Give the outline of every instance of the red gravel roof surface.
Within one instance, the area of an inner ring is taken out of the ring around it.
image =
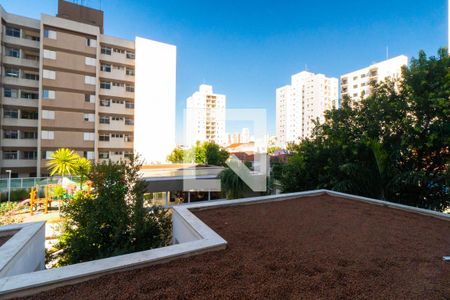
[[[327,196],[317,196],[285,201],[193,211],[196,215],[228,241],[228,249],[176,260],[168,263],[107,275],[74,285],[59,288],[38,294],[35,299],[240,299],[259,299],[263,298],[280,299],[334,299],[338,298],[367,299],[404,298],[411,299],[450,298],[450,264],[442,261],[442,255],[450,255],[450,222],[427,216],[360,202]]]

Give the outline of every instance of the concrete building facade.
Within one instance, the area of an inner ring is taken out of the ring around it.
[[[281,87],[276,90],[276,130],[277,144],[284,148],[288,143],[297,142],[304,138],[311,136],[314,125],[313,120],[324,121],[324,112],[338,105],[338,78],[329,78],[322,74],[316,74],[304,71],[291,76],[291,84]]]
[[[135,151],[140,151],[134,147],[135,109],[137,96],[135,91],[136,73],[136,42],[109,36],[103,34],[103,12],[90,8],[59,0],[57,16],[42,15],[40,21],[8,13],[2,7],[0,11],[2,23],[1,48],[2,85],[1,90],[1,173],[8,169],[12,171],[14,177],[41,176],[48,174],[46,167],[48,160],[56,149],[63,147],[71,148],[81,155],[93,161],[117,160],[124,159]],[[169,86],[153,88],[170,90],[163,99],[142,96],[140,101],[165,103],[173,106],[173,112],[164,112],[172,114],[166,120],[175,123],[175,75],[172,82]],[[175,53],[171,57],[169,72],[175,73]],[[147,138],[151,139],[152,131],[147,129]],[[158,130],[171,127],[162,125]],[[175,143],[175,132],[173,132],[173,146]],[[152,71],[157,73],[160,65]],[[158,114],[157,110],[147,113]]]
[[[226,95],[214,94],[212,86],[202,84],[195,93],[186,100],[186,130],[185,137],[187,146],[191,146],[198,142],[202,143],[206,141],[213,142],[219,145],[225,145],[227,142],[227,137],[225,129],[226,117]]]
[[[365,68],[342,75],[340,79],[341,87],[341,97],[347,96],[356,101],[368,97],[371,92],[371,83],[373,82],[377,83],[385,80],[388,78],[393,80],[401,78],[401,71],[402,67],[408,64],[408,57],[404,55],[402,55],[371,65]]]

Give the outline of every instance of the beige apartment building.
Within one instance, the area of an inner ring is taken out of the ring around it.
[[[367,98],[371,93],[371,82],[378,83],[384,81],[387,79],[394,80],[401,78],[402,72],[402,67],[408,64],[408,57],[404,55],[401,55],[396,57],[373,64],[365,68],[342,75],[340,79],[341,85],[341,95],[342,97],[346,96],[355,101]]]
[[[0,6],[0,15],[2,23],[1,48],[1,65],[2,69],[1,84],[1,173],[12,169],[13,177],[44,176],[48,173],[46,167],[48,160],[56,149],[66,147],[73,149],[83,156],[94,161],[111,160],[116,161],[124,158],[133,153],[135,92],[135,41],[103,35],[103,11],[98,10],[59,0],[57,16],[42,15],[40,20],[9,14]]]

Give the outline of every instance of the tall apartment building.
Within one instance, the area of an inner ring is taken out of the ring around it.
[[[316,74],[304,71],[291,76],[291,84],[277,89],[276,92],[276,128],[277,144],[282,147],[286,147],[289,142],[297,142],[304,138],[311,136],[314,127],[313,120],[324,121],[324,112],[334,107],[337,107],[338,97],[338,78],[329,78],[322,74]]]
[[[137,95],[134,88],[138,81],[135,70],[137,62],[149,60],[146,51],[140,51],[135,42],[105,35],[103,33],[103,12],[90,8],[59,0],[57,16],[42,15],[41,19],[37,20],[8,13],[0,6],[0,15],[2,23],[1,48],[1,136],[0,140],[1,152],[1,173],[8,169],[12,170],[13,176],[47,175],[47,161],[55,150],[61,147],[67,147],[94,161],[117,160],[125,158],[136,150],[145,154],[145,149],[134,149],[135,106],[143,105],[138,102],[167,102],[169,107],[173,106],[173,111],[166,117],[167,123],[175,122],[175,54],[158,65],[141,75],[146,78],[168,66],[174,81],[165,86],[142,79],[140,85],[152,88],[166,96],[162,99],[155,99],[148,95]],[[163,127],[160,123],[158,130],[168,128],[167,135],[173,126],[173,145],[175,145],[174,123]],[[148,126],[146,138],[152,139],[152,130]],[[156,52],[169,46],[154,45]],[[140,127],[148,125],[148,117],[141,121]],[[159,111],[146,111],[150,115],[158,115]]]
[[[225,130],[226,104],[226,96],[224,95],[213,93],[213,86],[202,84],[199,88],[193,95],[186,100],[186,133],[185,137],[187,146],[193,146],[197,141],[202,142],[209,141],[221,145],[225,145],[227,141],[227,138]]]
[[[341,97],[348,96],[353,100],[359,100],[368,97],[371,92],[371,83],[372,81],[377,83],[386,80],[387,78],[394,79],[398,79],[401,75],[401,70],[403,66],[408,64],[408,60],[407,56],[401,55],[369,66],[365,68],[342,75],[340,79],[341,81]]]

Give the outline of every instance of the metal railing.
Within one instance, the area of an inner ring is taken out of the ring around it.
[[[53,184],[57,184],[61,182],[62,177],[56,176],[52,177],[39,177],[17,178],[11,178],[11,191],[15,190],[24,189],[28,189],[37,185],[42,186]],[[8,192],[8,178],[4,179],[0,179],[0,193]],[[64,176],[73,181],[78,182],[80,177],[75,176]]]

